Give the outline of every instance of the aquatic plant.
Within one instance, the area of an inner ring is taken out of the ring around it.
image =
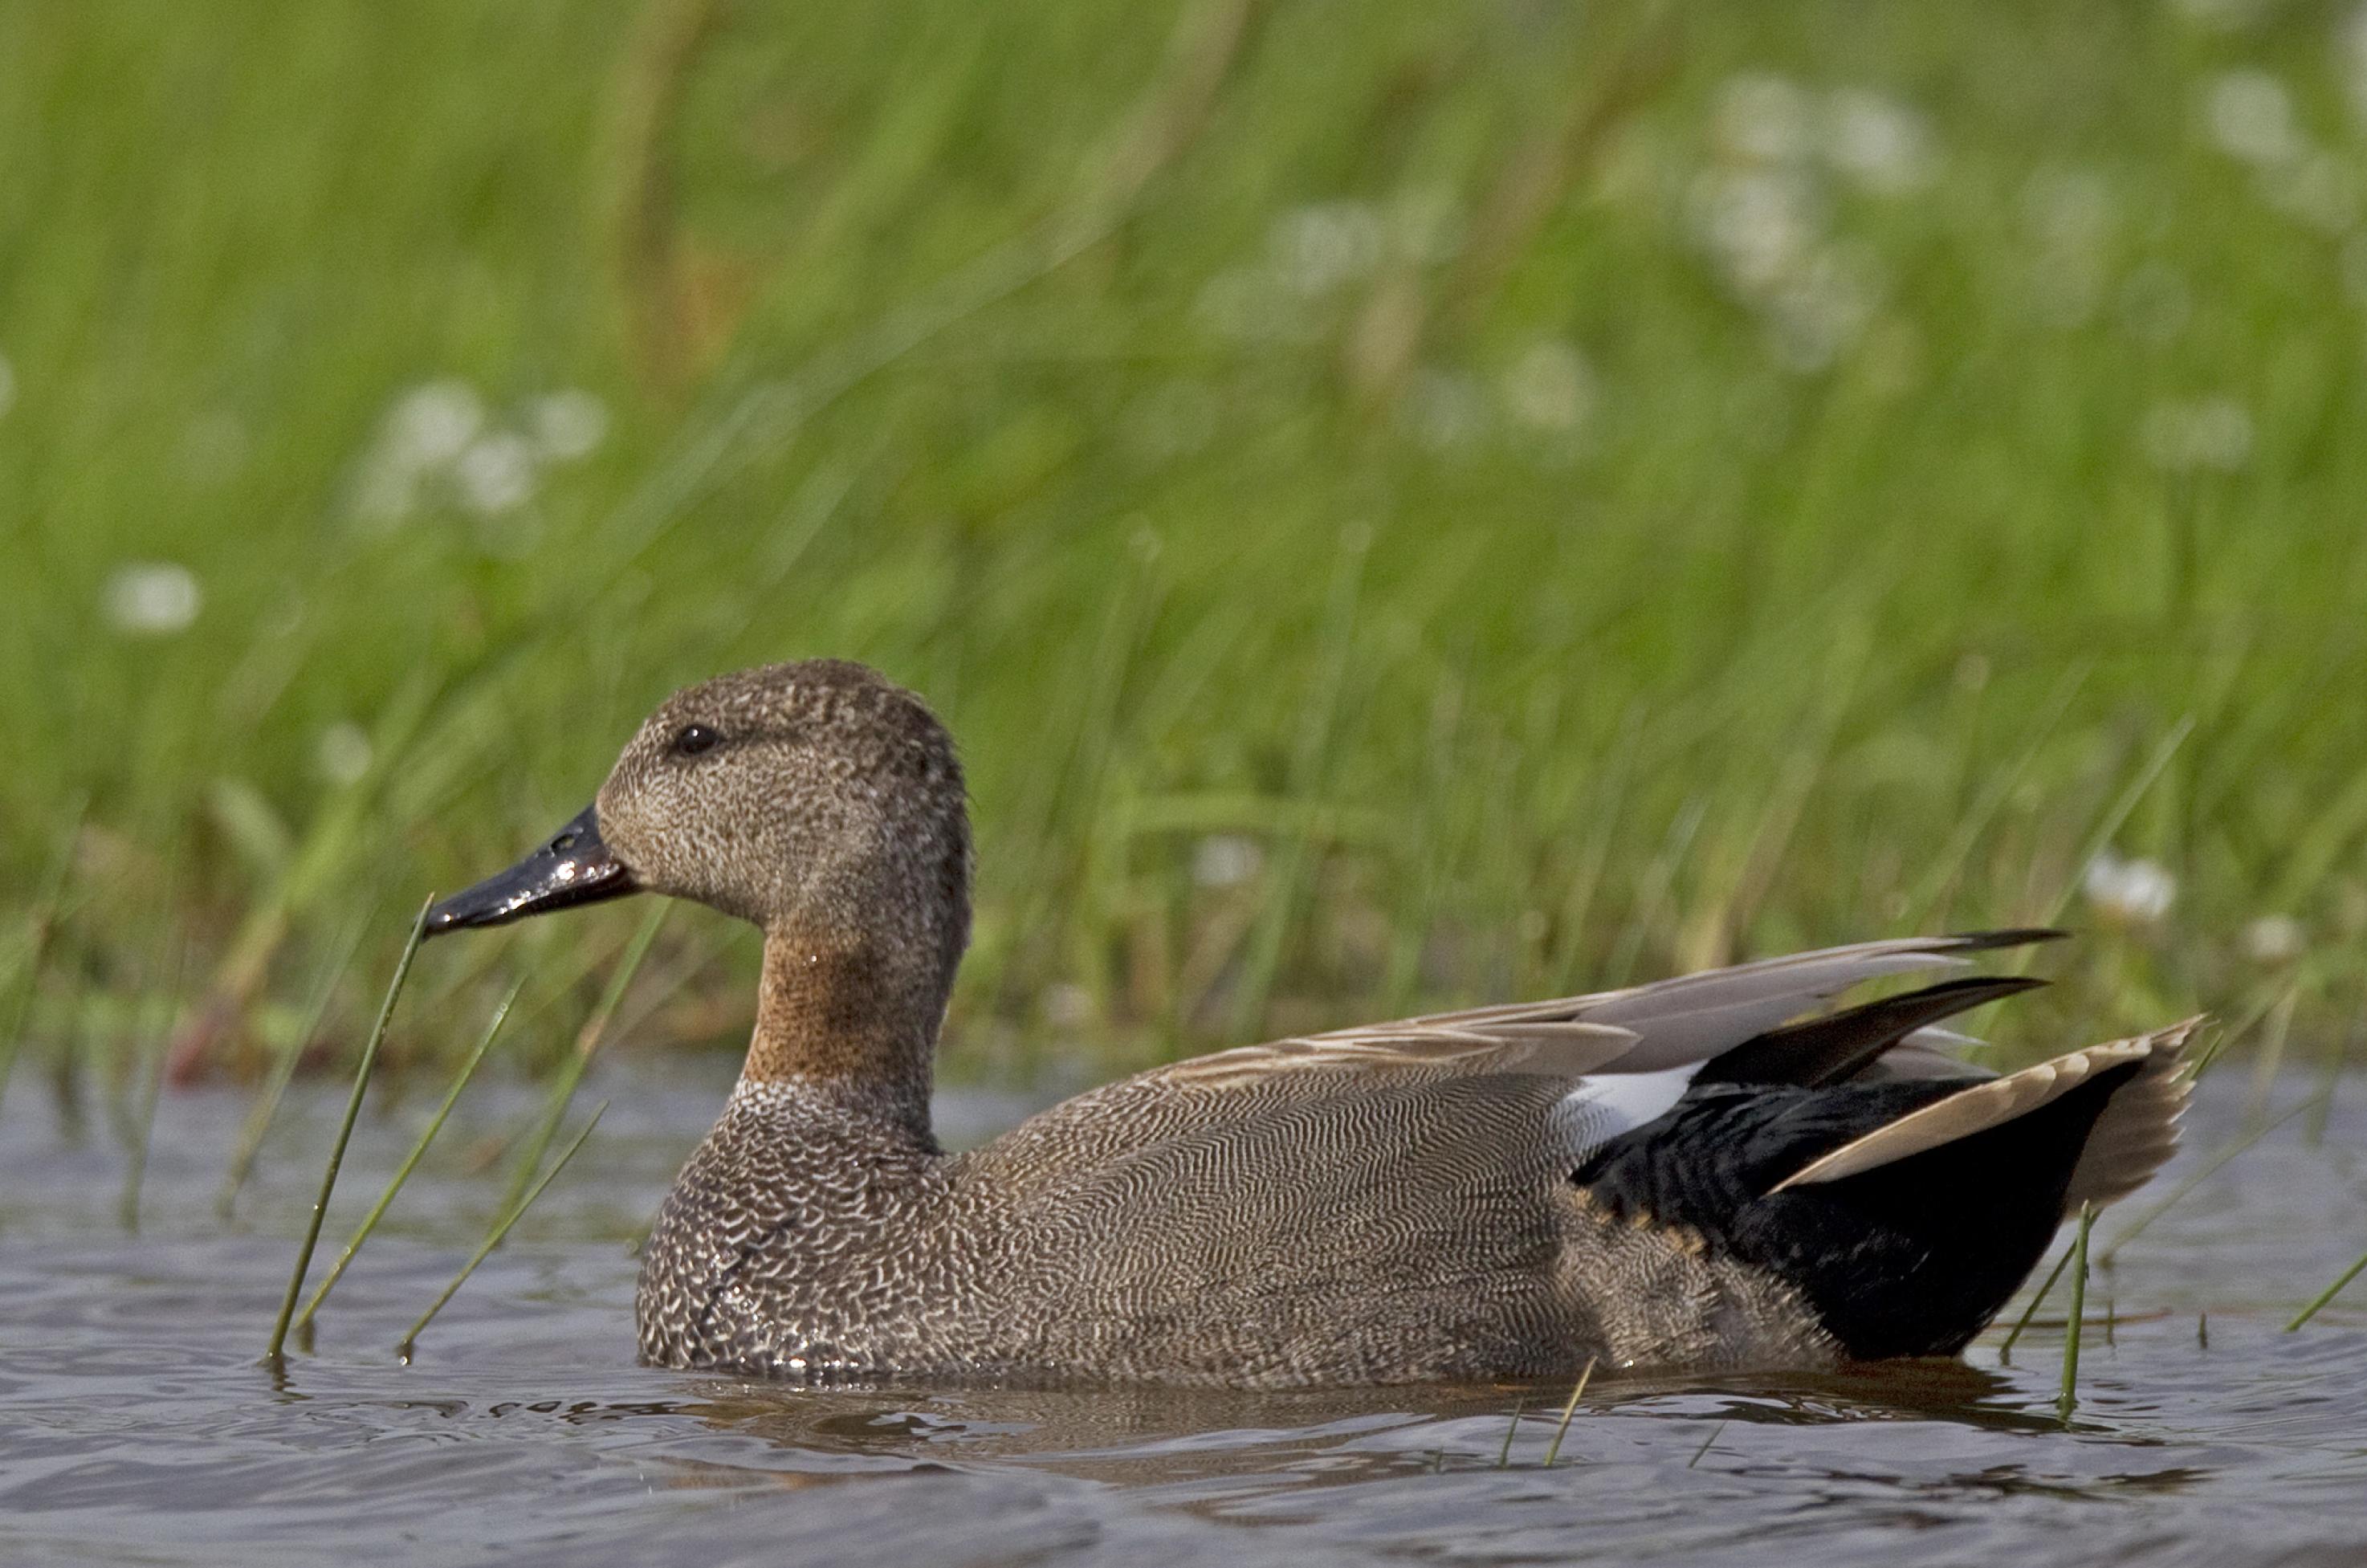
[[[521,979],[499,1003],[475,1046],[454,1078],[442,1100],[388,1181],[379,1197],[356,1228],[334,1264],[299,1313],[290,1328],[298,1333],[304,1330],[393,1201],[433,1142],[500,1032],[525,983]]]
[[[1590,1357],[1561,1411],[1554,1434],[1543,1461],[1543,1468],[1549,1469],[1553,1467],[1579,1403],[1584,1393],[1596,1365],[1596,1358]]]
[[[377,1019],[359,1056],[343,1116],[324,1164],[323,1176],[264,1359],[275,1363],[282,1358],[284,1345],[350,1137],[391,1019],[424,934],[432,897],[422,904],[393,971]]]
[[[2057,1412],[2060,1421],[2067,1427],[2077,1405],[2077,1380],[2084,1323],[2085,1304],[2089,1273],[2089,1244],[2096,1212],[2093,1202],[2082,1203],[2072,1254],[2071,1301],[2063,1355]]]
[[[398,1358],[407,1364],[412,1359],[417,1338],[558,1175],[561,1172],[593,1132],[610,1103],[605,1100],[596,1107],[579,1132],[516,1203],[502,1213],[476,1251],[449,1283],[405,1333],[395,1348]]]

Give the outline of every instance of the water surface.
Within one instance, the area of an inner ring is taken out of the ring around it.
[[[503,1184],[481,1162],[535,1105],[530,1090],[482,1085],[323,1314],[315,1344],[276,1372],[257,1364],[341,1089],[300,1090],[232,1229],[214,1220],[210,1200],[244,1100],[228,1089],[168,1097],[157,1119],[138,1236],[116,1214],[126,1156],[100,1112],[79,1132],[22,1076],[0,1117],[0,1563],[638,1563],[1235,1562],[1666,1562],[2307,1563],[2367,1558],[2367,1283],[2293,1336],[2281,1324],[2367,1245],[2367,1081],[2344,1084],[2319,1145],[2290,1122],[2155,1224],[2090,1292],[2121,1321],[2087,1337],[2078,1414],[2067,1430],[2054,1416],[2061,1333],[2034,1330],[2001,1365],[1993,1335],[1963,1364],[1899,1366],[1836,1378],[1597,1382],[1579,1406],[1552,1469],[1542,1464],[1566,1390],[1480,1386],[1259,1396],[1141,1391],[796,1390],[634,1365],[629,1243],[721,1099],[722,1076],[675,1067],[611,1069],[585,1089],[616,1103],[583,1154],[427,1334],[408,1367],[390,1348],[472,1247]],[[418,1091],[366,1115],[329,1229],[333,1242],[371,1197],[430,1106]],[[2161,1184],[2099,1223],[2101,1240],[2245,1124],[2245,1088],[2231,1072],[2205,1085],[2180,1161]],[[978,1138],[1026,1109],[1005,1096],[948,1095],[940,1109],[950,1137]]]

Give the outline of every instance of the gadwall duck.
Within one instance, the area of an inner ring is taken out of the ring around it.
[[[918,697],[854,663],[810,660],[729,674],[675,694],[640,728],[588,809],[519,865],[434,908],[431,931],[487,925],[643,889],[697,901],[761,926],[764,938],[757,1022],[736,1089],[666,1198],[643,1255],[636,1315],[648,1362],[808,1380],[1118,1378],[1252,1386],[1575,1375],[1582,1368],[1779,1369],[1958,1352],[2003,1306],[2069,1213],[2132,1192],[2169,1157],[2187,1088],[2176,1069],[2191,1024],[2084,1049],[2009,1076],[1986,1075],[1942,1055],[1937,1021],[2038,982],[1962,976],[1838,1011],[1822,1004],[1866,980],[1964,968],[1967,955],[2058,935],[2033,930],[1863,942],[1582,997],[1449,1012],[1229,1050],[1141,1073],[1058,1104],[982,1147],[948,1155],[931,1135],[934,1048],[969,926],[971,852],[962,775],[949,735]]]

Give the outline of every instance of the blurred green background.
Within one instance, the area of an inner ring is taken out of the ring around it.
[[[2367,11],[2272,0],[2096,5],[1050,4],[794,7],[697,0],[206,6],[0,5],[0,1051],[62,1058],[181,1021],[181,1069],[260,1062],[359,932],[326,1038],[362,1024],[417,900],[502,866],[583,804],[640,713],[676,684],[741,664],[826,652],[871,661],[936,703],[965,745],[981,840],[980,919],[949,1035],[957,1072],[1108,1071],[1184,1049],[1462,1001],[1590,988],[1794,946],[1918,930],[2063,919],[2090,936],[2039,961],[2064,984],[1998,1021],[2009,1051],[2048,1051],[2207,1006],[2250,1039],[2340,1048],[2367,975]],[[512,974],[528,975],[529,1054],[559,1056],[642,913],[628,904],[426,951],[394,1053],[457,1051]],[[677,913],[626,1000],[629,1040],[730,1043],[746,1023],[753,938]]]

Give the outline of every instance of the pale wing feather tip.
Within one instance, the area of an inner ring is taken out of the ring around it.
[[[2002,1124],[2048,1103],[2105,1068],[2135,1060],[2146,1067],[2116,1093],[2096,1122],[2072,1177],[2067,1202],[2109,1201],[2142,1186],[2176,1146],[2175,1122],[2184,1108],[2188,1083],[2176,1073],[2184,1046],[2201,1020],[2192,1019],[2145,1036],[2099,1044],[1965,1089],[1829,1152],[1771,1189],[1771,1192],[1857,1175]]]
[[[1394,1032],[1297,1038],[1213,1054],[1164,1068],[1160,1076],[1172,1084],[1206,1089],[1236,1089],[1274,1073],[1324,1070],[1495,1072],[1578,1077],[1632,1049],[1637,1036],[1629,1030],[1605,1025],[1567,1022],[1492,1032],[1460,1029],[1400,1029]]]

